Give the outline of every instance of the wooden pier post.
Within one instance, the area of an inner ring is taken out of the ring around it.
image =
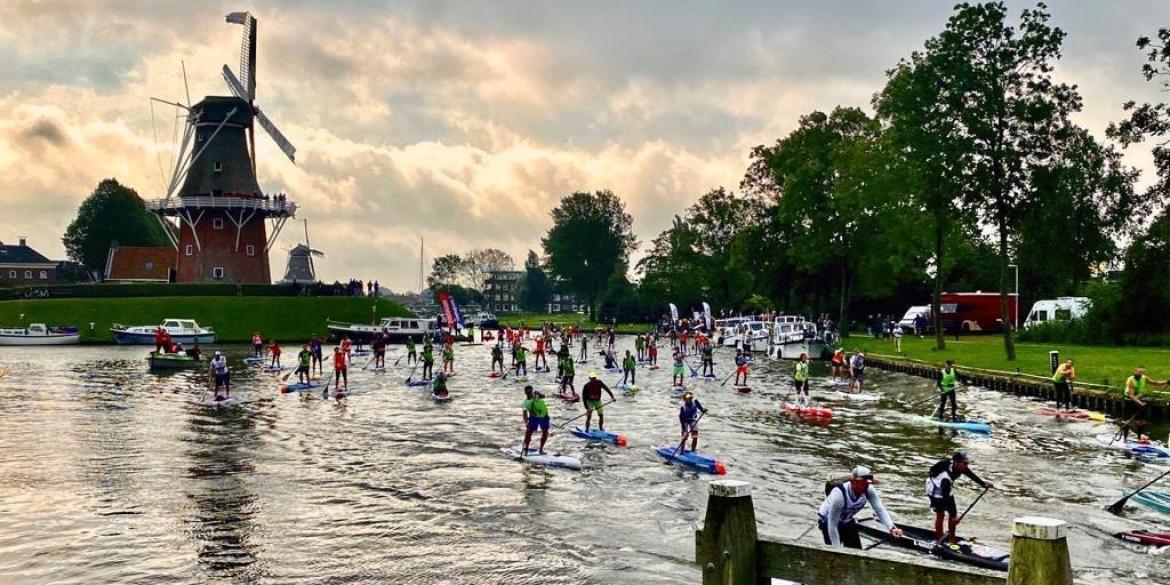
[[[750,483],[736,480],[715,480],[709,484],[709,494],[701,539],[698,545],[697,557],[705,560],[702,576],[703,585],[757,585],[757,532]]]
[[[1022,517],[1014,520],[1011,554],[1007,585],[1073,585],[1073,580],[1069,552],[1066,538],[1067,526],[1063,521],[1039,517]]]

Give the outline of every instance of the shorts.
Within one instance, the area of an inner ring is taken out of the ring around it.
[[[225,373],[221,374],[215,374],[215,382],[216,386],[225,386],[229,385],[230,381],[230,373]]]
[[[865,372],[863,371],[858,371],[853,374],[853,377],[855,380],[862,381],[865,379]]]
[[[550,417],[541,417],[539,418],[530,416],[528,420],[527,430],[532,431],[538,430],[547,431],[550,427]]]
[[[737,375],[738,374],[742,374],[746,376],[749,372],[748,366],[744,365],[742,366],[738,366],[736,370]]]
[[[1136,421],[1144,421],[1147,417],[1147,407],[1133,402],[1132,400],[1127,399],[1124,401],[1123,416],[1126,420],[1132,419]]]
[[[684,374],[684,370],[683,366],[674,366],[673,369],[673,374],[676,376],[681,376]]]
[[[314,353],[313,351],[312,357],[315,362],[321,362],[323,358],[323,354],[319,351],[315,351]]]
[[[931,509],[938,513],[947,513],[953,518],[957,517],[957,506],[953,495],[943,498],[929,497]]]
[[[697,424],[694,424],[698,421],[690,421],[686,423],[682,423],[682,430],[685,434],[689,430],[691,436],[698,437],[699,431]]]
[[[297,374],[308,374],[310,369],[310,365],[299,365],[296,371]]]
[[[798,392],[802,391],[807,392],[808,390],[808,380],[794,380],[793,385],[794,390]]]
[[[587,412],[591,412],[595,411],[601,414],[603,409],[602,403],[600,399],[595,400],[585,400],[584,403]]]

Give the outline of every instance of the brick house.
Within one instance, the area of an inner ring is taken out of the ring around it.
[[[178,260],[177,251],[172,247],[121,246],[116,243],[109,248],[103,279],[108,282],[121,283],[145,283],[149,282],[166,283],[172,281]]]
[[[21,237],[18,245],[6,245],[0,242],[0,281],[13,285],[46,284],[55,282],[56,278],[57,263],[49,259],[28,246],[26,238]]]

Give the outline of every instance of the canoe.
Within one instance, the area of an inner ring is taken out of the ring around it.
[[[923,416],[914,417],[915,422],[920,424],[931,425],[944,428],[949,428],[980,433],[991,433],[991,424],[983,421],[945,421]]]
[[[654,448],[655,452],[672,464],[684,466],[707,473],[719,475],[727,473],[724,464],[716,459],[694,451],[686,451],[678,449],[678,445],[661,445]]]
[[[164,354],[152,353],[146,357],[150,370],[165,370],[182,369],[199,368],[206,364],[206,360],[194,358],[185,354]]]
[[[1125,541],[1140,544],[1154,546],[1170,546],[1170,532],[1156,533],[1143,530],[1122,532],[1114,534],[1115,537]]]
[[[824,408],[808,406],[800,406],[793,403],[786,402],[781,404],[781,411],[787,413],[792,413],[802,417],[815,418],[831,419],[833,415],[831,410]]]
[[[926,554],[932,554],[942,559],[987,569],[1002,571],[1008,571],[1010,552],[976,542],[974,540],[960,537],[956,545],[935,546],[937,541],[934,530],[898,524],[903,531],[902,538],[894,538],[887,529],[873,518],[864,518],[857,522],[860,533],[870,538],[888,543],[892,545]]]
[[[514,459],[521,459],[525,462],[532,464],[553,467],[558,467],[575,470],[580,470],[582,467],[582,462],[577,458],[556,453],[555,454],[547,453],[544,455],[538,455],[538,449],[529,447],[528,452],[521,457],[521,446],[499,448],[501,452]]]
[[[627,441],[626,437],[620,434],[596,429],[585,430],[580,427],[574,427],[570,432],[575,436],[589,440],[594,441],[606,442],[621,447],[627,446]]]
[[[1153,490],[1143,490],[1130,498],[1139,504],[1164,514],[1170,514],[1170,492]]]
[[[1155,443],[1149,442],[1139,442],[1131,439],[1124,443],[1120,439],[1114,440],[1117,434],[1113,432],[1097,434],[1095,438],[1098,442],[1108,447],[1123,450],[1137,457],[1149,462],[1170,463],[1170,450]]]

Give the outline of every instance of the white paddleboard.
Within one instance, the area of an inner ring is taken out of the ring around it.
[[[523,456],[522,460],[528,463],[553,467],[558,467],[575,470],[582,470],[582,462],[578,459],[574,457],[558,454],[547,453],[544,455],[538,455],[538,449],[530,447],[527,453]],[[501,452],[514,459],[520,459],[521,446],[499,448]]]

